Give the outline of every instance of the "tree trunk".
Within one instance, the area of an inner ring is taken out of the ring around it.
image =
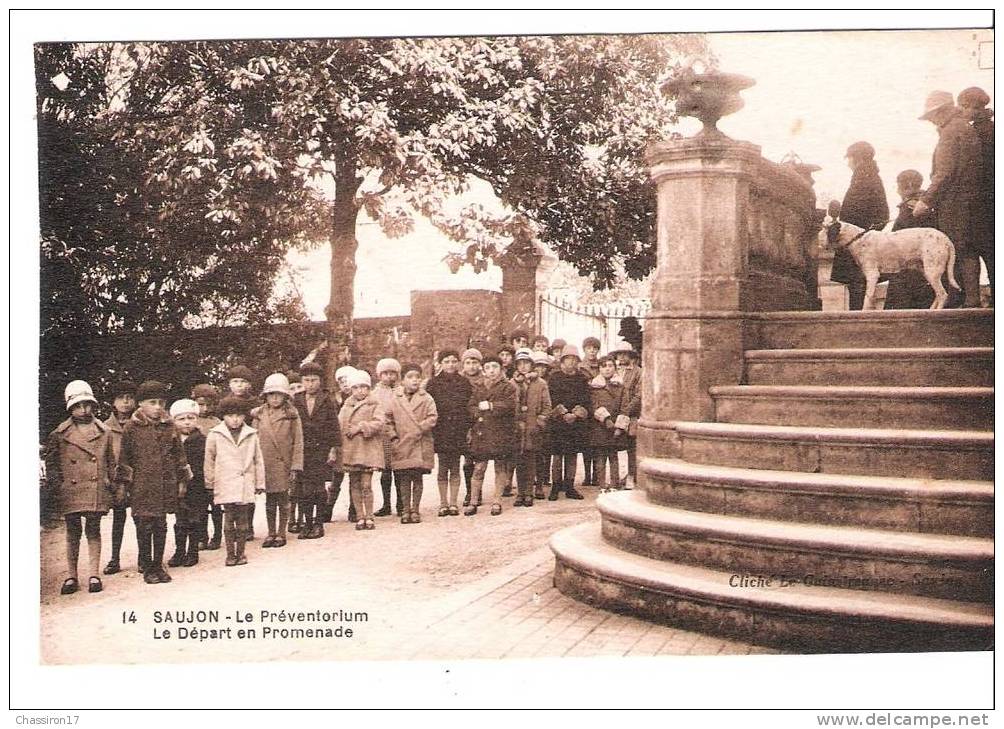
[[[329,302],[325,310],[329,328],[329,348],[326,371],[328,387],[334,389],[334,371],[340,366],[352,361],[352,330],[354,299],[354,279],[357,268],[355,259],[358,243],[356,236],[356,224],[359,208],[355,195],[362,181],[356,175],[356,166],[351,159],[340,157],[336,163],[335,187],[336,197],[333,208],[332,232],[331,236],[330,287]]]

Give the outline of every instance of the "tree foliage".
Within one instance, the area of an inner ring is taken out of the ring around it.
[[[675,117],[672,103],[658,93],[658,83],[685,57],[708,56],[702,36],[640,36],[389,38],[303,41],[221,41],[37,47],[43,255],[51,318],[104,329],[170,326],[209,310],[246,310],[252,318],[270,316],[270,284],[288,248],[328,242],[332,250],[330,302],[326,310],[335,340],[350,339],[358,216],[374,218],[389,237],[406,233],[421,214],[459,245],[448,264],[485,268],[525,226],[600,287],[613,283],[619,271],[642,277],[654,266],[654,201],[643,160],[645,145],[670,133]],[[500,203],[492,208],[463,202],[474,178],[489,181]],[[51,81],[61,74],[69,81],[64,91]]]

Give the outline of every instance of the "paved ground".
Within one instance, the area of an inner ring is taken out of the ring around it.
[[[767,653],[767,649],[664,626],[592,608],[562,595],[551,585],[553,558],[545,543],[552,532],[597,517],[594,490],[585,501],[542,502],[530,509],[506,508],[501,516],[491,517],[485,510],[474,517],[437,518],[438,494],[430,477],[423,497],[424,523],[404,526],[394,517],[378,519],[376,531],[358,532],[344,520],[327,526],[323,540],[291,540],[284,549],[260,549],[261,539],[248,544],[249,565],[225,568],[223,550],[205,553],[198,567],[171,569],[174,580],[166,585],[146,585],[135,569],[135,538],[131,523],[127,525],[123,559],[124,572],[104,579],[103,593],[62,596],[57,593],[64,576],[63,529],[42,531],[41,653],[45,663],[160,663],[247,660],[448,659],[551,656],[684,655]],[[219,622],[203,621],[193,627],[230,631],[229,637],[178,640],[178,627],[193,628],[192,624],[155,623],[155,613],[191,610],[219,611]],[[261,611],[276,612],[366,612],[367,622],[262,622]],[[353,629],[353,637],[276,637],[275,629],[339,627]],[[102,523],[105,563],[110,542],[110,517]],[[265,532],[263,505],[256,515],[257,534]],[[256,631],[254,638],[240,639],[236,630],[247,626]],[[251,612],[253,622],[237,624],[237,615]],[[344,518],[345,494],[335,512]],[[81,559],[82,583],[86,584],[86,561]],[[273,628],[272,636],[264,638],[265,627]]]

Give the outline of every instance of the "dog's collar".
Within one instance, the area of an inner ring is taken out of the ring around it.
[[[841,247],[848,247],[852,244],[858,240],[862,238],[868,233],[873,231],[870,229],[866,229],[861,232],[848,241],[847,243],[842,245]]]

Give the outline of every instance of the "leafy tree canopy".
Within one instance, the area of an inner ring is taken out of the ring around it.
[[[327,242],[331,247],[331,293],[327,312],[335,340],[350,338],[358,216],[374,218],[389,237],[409,231],[418,213],[459,244],[449,263],[482,269],[526,227],[601,288],[622,272],[640,278],[653,268],[655,204],[642,158],[646,144],[669,135],[676,120],[672,103],[657,92],[659,83],[683,58],[709,56],[704,37],[645,35],[191,42],[37,46],[36,59],[39,113],[44,325],[99,330],[180,326],[187,316],[233,316],[236,310],[252,320],[277,316],[271,286],[288,248]],[[474,177],[488,181],[502,204],[495,210],[462,202]]]

